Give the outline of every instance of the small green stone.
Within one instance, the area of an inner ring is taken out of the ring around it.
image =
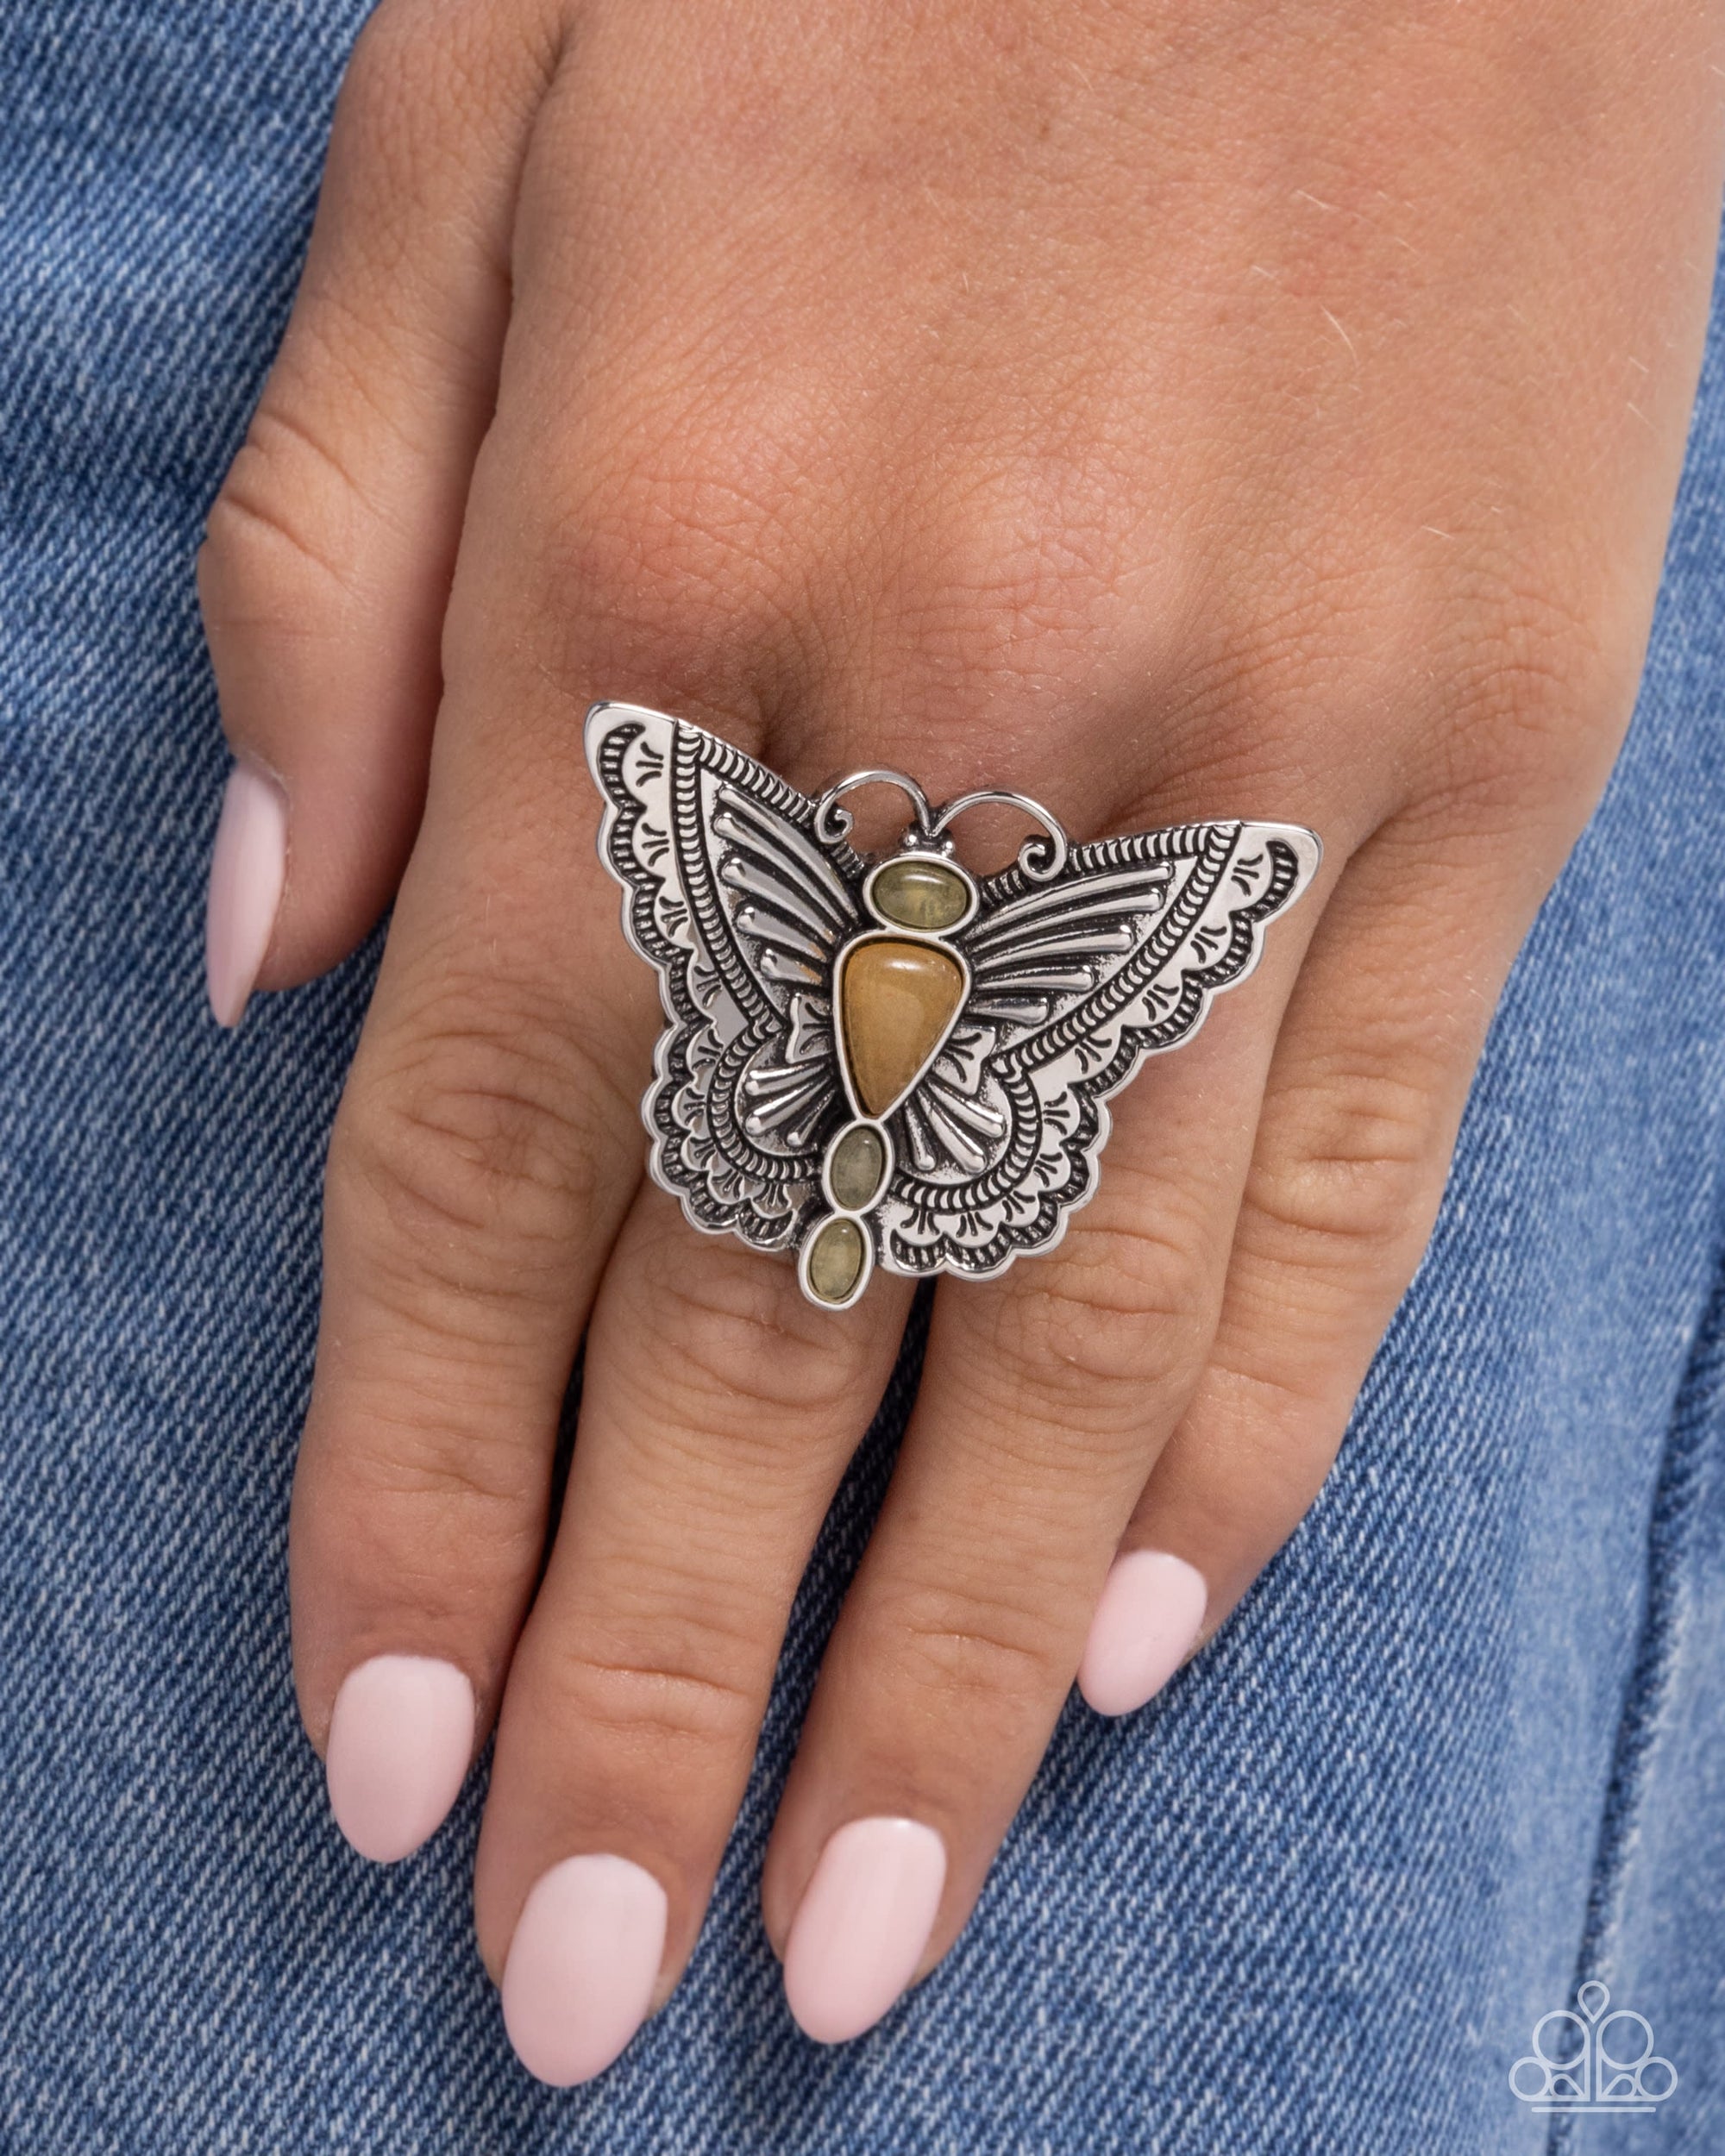
[[[862,1232],[856,1220],[837,1216],[829,1219],[819,1232],[811,1252],[806,1275],[811,1289],[820,1300],[830,1303],[844,1303],[856,1285],[865,1259]]]
[[[898,925],[937,933],[955,924],[963,917],[970,904],[970,893],[962,875],[938,862],[912,858],[890,862],[877,872],[871,887],[872,904],[879,916]]]
[[[861,1211],[868,1207],[878,1194],[886,1170],[886,1148],[879,1132],[867,1125],[855,1124],[842,1132],[834,1145],[829,1164],[828,1182],[835,1204],[848,1210]]]

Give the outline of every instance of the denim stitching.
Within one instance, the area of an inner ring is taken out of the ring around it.
[[[1725,1246],[1718,1272],[1674,1406],[1649,1518],[1644,1612],[1602,1812],[1571,1996],[1586,1983],[1609,1980],[1615,1938],[1622,1919],[1625,1875],[1636,1845],[1640,1819],[1684,1636],[1681,1618],[1686,1551],[1709,1485],[1706,1470],[1722,1426],[1722,1384],[1725,1384]],[[1551,2118],[1546,2156],[1559,2156],[1571,2143],[1577,2120],[1559,2113]]]

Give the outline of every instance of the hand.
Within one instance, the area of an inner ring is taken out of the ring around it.
[[[723,732],[808,791],[862,763],[909,770],[937,799],[991,782],[1040,796],[1079,837],[1222,814],[1308,824],[1325,838],[1323,874],[1200,1037],[1120,1095],[1098,1195],[1055,1255],[938,1293],[923,1388],[882,1514],[831,1645],[767,1860],[762,1903],[799,2020],[829,2040],[862,2029],[957,1936],[1075,1677],[1104,1713],[1136,1706],[1230,1610],[1319,1489],[1371,1353],[1424,1247],[1482,1033],[1519,942],[1604,781],[1632,704],[1703,329],[1719,179],[1717,10],[1691,0],[1441,9],[1311,0],[1194,12],[1164,0],[919,8],[750,0],[723,10],[587,0],[384,0],[349,72],[302,294],[253,430],[211,513],[201,588],[237,776],[212,877],[211,990],[222,1018],[338,961],[397,893],[386,957],[329,1158],[323,1328],[294,1503],[292,1566],[298,1695],[342,1825],[367,1854],[399,1857],[433,1828],[494,1720],[498,1745],[476,1874],[478,1935],[523,2059],[556,2082],[597,2072],[678,1979],[745,1780],[789,1602],[825,1508],[892,1367],[909,1289],[883,1275],[842,1316],[806,1306],[788,1266],[694,1234],[641,1171],[656,998],[597,858],[580,719],[598,695],[652,704]],[[559,1402],[586,1330],[580,1436],[549,1570],[539,1578]]]

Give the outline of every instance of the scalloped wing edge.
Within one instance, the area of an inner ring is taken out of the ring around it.
[[[1044,1239],[1009,1248],[997,1263],[985,1267],[954,1264],[944,1256],[934,1264],[911,1268],[895,1261],[883,1221],[880,1236],[879,1269],[900,1277],[926,1280],[944,1273],[971,1281],[1000,1277],[1020,1257],[1044,1256],[1060,1246],[1073,1217],[1093,1200],[1099,1183],[1101,1156],[1112,1133],[1111,1099],[1125,1088],[1152,1056],[1164,1055],[1188,1044],[1203,1026],[1217,997],[1249,979],[1261,961],[1270,925],[1296,903],[1309,887],[1321,864],[1324,850],[1321,837],[1309,827],[1239,818],[1237,841],[1247,839],[1284,844],[1295,857],[1295,871],[1289,888],[1271,908],[1251,918],[1249,949],[1238,968],[1201,988],[1198,1007],[1189,1025],[1166,1044],[1140,1049],[1113,1080],[1088,1089],[1078,1084],[1095,1116],[1094,1135],[1072,1156],[1082,1187],[1070,1200],[1056,1200],[1056,1225]]]
[[[794,1244],[800,1228],[795,1215],[787,1215],[768,1232],[749,1232],[754,1216],[743,1206],[724,1221],[701,1217],[697,1192],[665,1164],[665,1153],[676,1144],[674,1119],[661,1110],[668,1090],[681,1085],[683,1075],[670,1067],[687,1036],[699,1023],[678,1008],[670,963],[652,946],[662,939],[655,918],[656,893],[652,885],[624,862],[618,835],[646,812],[646,804],[632,793],[616,793],[605,779],[604,752],[616,733],[641,727],[668,735],[668,751],[680,729],[712,742],[790,795],[797,790],[745,753],[690,722],[649,707],[602,699],[590,706],[583,722],[583,748],[588,768],[603,806],[595,843],[600,862],[619,887],[619,922],[627,946],[649,965],[657,981],[663,1023],[654,1044],[652,1076],[641,1099],[639,1116],[649,1142],[646,1167],[652,1181],[676,1200],[688,1225],[705,1236],[735,1235],[750,1247],[766,1252],[782,1252]],[[693,940],[677,945],[691,959],[703,956]]]

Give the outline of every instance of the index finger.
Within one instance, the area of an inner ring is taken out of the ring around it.
[[[543,1557],[555,1436],[577,1342],[616,1228],[640,1179],[644,1148],[632,1094],[616,1074],[645,1061],[656,1017],[650,984],[619,961],[615,894],[595,856],[597,808],[580,754],[563,759],[561,697],[500,667],[481,692],[460,680],[445,700],[426,818],[403,889],[375,997],[333,1137],[326,1187],[325,1281],[317,1372],[295,1487],[291,1556],[297,1683],[307,1731],[327,1749],[330,1796],[338,1822],[361,1852],[385,1860],[405,1855],[439,1822],[492,1717]]]

